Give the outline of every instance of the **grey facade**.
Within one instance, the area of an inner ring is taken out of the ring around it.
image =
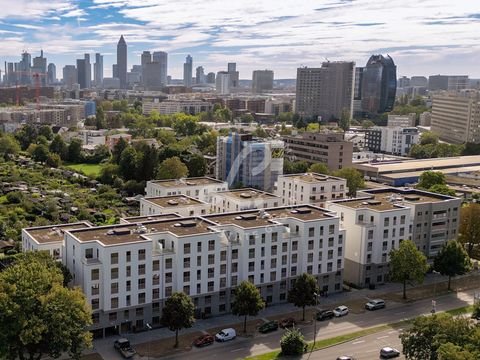
[[[186,61],[183,66],[184,71],[183,72],[183,80],[184,86],[189,87],[193,86],[192,85],[192,78],[193,64],[193,60],[191,56],[187,54]]]
[[[272,90],[273,88],[274,72],[271,70],[254,70],[252,76],[252,93],[260,93]]]
[[[122,34],[117,45],[117,76],[113,75],[113,77],[118,77],[120,80],[120,85],[123,90],[127,87],[127,45]]]
[[[94,74],[94,78],[95,86],[100,87],[102,86],[103,82],[103,57],[100,53],[96,53],[95,55]]]

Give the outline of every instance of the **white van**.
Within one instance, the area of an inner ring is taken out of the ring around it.
[[[222,330],[218,333],[215,336],[216,340],[220,342],[223,342],[235,339],[236,335],[236,333],[235,329],[231,328],[227,328]]]

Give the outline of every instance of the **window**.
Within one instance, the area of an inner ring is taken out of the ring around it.
[[[271,236],[271,240],[272,242],[276,242],[278,238],[278,233],[276,232],[272,232]]]
[[[232,260],[238,259],[238,249],[233,249],[232,252]]]
[[[227,270],[227,265],[225,264],[221,264],[220,269],[220,274],[226,274]]]
[[[145,289],[145,285],[146,283],[145,278],[141,278],[139,279],[138,280],[138,289]]]
[[[288,244],[286,243],[282,243],[282,252],[287,252],[288,246]]]
[[[138,265],[138,275],[144,275],[145,273],[145,264],[142,264]]]
[[[118,308],[118,297],[113,297],[115,298],[111,298],[111,303],[110,305],[112,306],[109,306],[113,309]]]
[[[111,313],[109,313],[109,320],[110,322],[114,322],[117,321],[117,313],[115,312]]]
[[[232,263],[231,266],[231,272],[233,273],[238,272],[238,263],[234,262],[236,263]]]
[[[291,262],[294,263],[298,262],[297,261],[297,254],[292,254],[291,258]]]
[[[154,271],[158,271],[160,268],[160,263],[159,265],[160,261],[158,260],[154,260],[152,264],[152,270]]]
[[[91,295],[98,295],[99,293],[99,284],[95,284],[91,286]]]
[[[327,259],[329,260],[333,259],[333,250],[328,250],[328,252]]]
[[[224,249],[223,252],[222,250],[220,254],[221,260],[222,261],[226,261],[227,259],[227,253]]]
[[[298,241],[293,241],[292,244],[292,251],[294,251],[298,250]]]
[[[312,228],[309,228],[309,237],[313,237],[314,235],[314,227],[310,227]]]
[[[93,299],[91,300],[91,304],[92,310],[98,310],[99,308],[99,299],[97,298],[98,299]]]
[[[208,278],[213,278],[215,277],[215,273],[214,268],[208,268]]]
[[[152,278],[152,285],[159,285],[160,281],[160,276],[158,274],[154,274]]]
[[[141,308],[136,308],[136,316],[138,317],[143,316],[144,312],[143,307],[139,307]]]
[[[307,262],[311,263],[312,261],[313,263],[313,253],[309,253],[308,256]]]
[[[111,283],[111,294],[117,294],[118,292],[118,282],[113,282],[115,283]]]
[[[314,246],[314,242],[313,240],[309,240],[308,243],[308,250],[313,250]]]
[[[404,225],[406,220],[406,216],[404,215],[402,215],[400,219],[400,224],[403,225]]]
[[[202,243],[201,242],[197,242],[197,252],[201,252],[202,250]]]
[[[92,282],[94,280],[99,280],[99,269],[92,269],[91,272],[91,278]]]
[[[190,295],[190,286],[187,285],[183,287],[183,291],[186,295]]]
[[[146,253],[145,249],[142,249],[138,250],[138,259],[139,261],[144,260],[145,260]]]
[[[172,267],[172,259],[166,259],[165,262],[165,269],[171,269]]]
[[[215,248],[215,240],[209,240],[208,243],[208,249],[209,251],[213,251]]]
[[[172,281],[172,273],[170,272],[166,273],[165,274],[165,282],[167,283],[171,283]]]
[[[372,230],[368,230],[368,240],[372,240],[373,238],[374,231]]]
[[[248,270],[249,272],[253,272],[255,269],[255,263],[256,262],[252,261],[248,263]]]
[[[146,294],[144,293],[139,293],[138,296],[138,304],[144,304],[146,301]]]
[[[334,245],[334,238],[332,237],[328,239],[328,247],[333,247]]]
[[[274,245],[272,246],[271,247],[271,255],[273,256],[277,255],[277,247],[278,246]]]
[[[335,233],[335,225],[331,224],[333,225],[329,225],[329,235],[331,235]]]
[[[190,268],[190,257],[186,257],[185,259],[184,257],[183,266],[185,268]]]
[[[389,226],[389,217],[385,217],[387,218],[384,218],[384,226]]]
[[[255,249],[249,249],[249,258],[251,259],[255,258]]]
[[[118,273],[119,275],[118,268],[112,268],[111,271],[111,279],[118,279]]]
[[[383,237],[384,239],[388,238],[389,234],[388,228],[387,230],[386,228],[383,232]]]
[[[112,265],[114,264],[118,264],[118,253],[112,253],[111,256],[111,261],[110,261]]]
[[[213,265],[215,262],[215,255],[213,254],[209,254],[208,257],[208,265]]]
[[[277,264],[277,259],[271,259],[270,269],[271,268],[276,268]]]
[[[251,246],[255,245],[255,235],[249,235],[249,245]]]
[[[191,250],[190,248],[190,244],[184,244],[184,254],[190,254]]]
[[[183,273],[183,281],[185,282],[189,282],[190,280],[190,273],[191,272],[187,271]]]
[[[170,297],[172,294],[172,288],[171,286],[167,286],[166,288],[165,286],[165,297]]]

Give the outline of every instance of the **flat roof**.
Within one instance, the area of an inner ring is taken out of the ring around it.
[[[32,236],[34,240],[41,244],[60,242],[64,241],[64,232],[68,230],[92,228],[92,225],[88,222],[77,222],[77,223],[54,225],[50,226],[34,227],[23,229],[26,231]]]
[[[322,174],[314,173],[301,173],[299,174],[294,174],[282,175],[279,177],[288,177],[297,179],[304,182],[313,183],[319,183],[324,182],[330,180],[337,180],[346,181],[345,179],[337,177]]]
[[[157,220],[181,218],[182,216],[176,213],[169,213],[167,214],[157,214],[145,216],[135,216],[123,218],[121,219],[123,220],[130,223],[134,223],[136,224],[140,222]]]
[[[377,211],[381,211],[396,210],[401,208],[400,203],[390,201],[383,196],[385,195],[376,195],[372,196],[368,195],[368,196],[358,198],[341,200],[336,201],[332,202],[332,203],[356,209],[369,209]]]
[[[266,226],[274,224],[276,219],[294,218],[303,221],[317,220],[323,218],[329,218],[334,216],[331,211],[310,205],[301,205],[297,206],[279,207],[258,210],[253,210],[210,215],[203,217],[219,225],[236,225],[245,228],[249,228]]]
[[[385,188],[381,189],[374,189],[362,191],[364,193],[375,195],[375,199],[383,199],[388,201],[395,199],[395,202],[399,203],[403,202],[408,204],[425,203],[430,203],[441,202],[447,200],[453,199],[453,197],[413,189],[404,190],[392,188]]]
[[[186,236],[205,233],[214,232],[210,227],[215,225],[201,218],[195,217],[191,218],[187,218],[153,221],[149,221],[142,224],[130,224],[98,227],[87,229],[73,230],[69,232],[81,242],[98,241],[106,246],[113,245],[119,245],[131,243],[148,241],[148,235],[156,233],[169,232],[177,236]]]
[[[161,180],[153,180],[149,182],[157,184],[167,187],[183,187],[203,185],[216,184],[223,184],[223,181],[208,177],[198,177],[194,178],[175,179]]]
[[[172,210],[179,207],[189,206],[204,205],[208,205],[208,203],[195,199],[191,197],[179,194],[179,195],[168,196],[152,197],[145,197],[144,200],[148,202],[152,203],[163,208],[171,208]]]
[[[215,195],[221,195],[225,196],[246,201],[250,200],[263,199],[274,199],[276,198],[281,199],[280,197],[274,194],[255,189],[251,188],[242,188],[244,189],[239,189],[216,192]]]

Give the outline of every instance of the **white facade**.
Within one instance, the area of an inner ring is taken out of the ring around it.
[[[147,101],[143,102],[142,107],[143,114],[148,115],[154,110],[160,114],[164,114],[168,115],[178,113],[185,113],[193,115],[203,112],[209,111],[214,107],[211,103],[199,100],[167,100],[161,101],[158,99],[153,99],[153,101]]]
[[[381,151],[384,152],[404,156],[408,155],[412,146],[419,143],[420,134],[416,127],[389,127],[380,127],[382,132],[381,139]]]
[[[218,72],[216,78],[216,92],[221,95],[223,95],[230,94],[231,90],[230,89],[230,82],[231,84],[230,78],[230,74],[227,72]]]
[[[415,127],[416,125],[416,113],[411,113],[407,115],[388,115],[387,126],[392,127]]]
[[[239,211],[254,209],[259,209],[282,206],[282,198],[270,193],[265,192],[250,188],[245,189],[237,189],[213,193],[211,207],[213,213],[219,213]]]
[[[140,199],[140,216],[149,216],[159,214],[168,214],[175,213],[185,217],[203,215],[209,214],[210,204],[184,195],[172,195],[174,196],[152,197],[148,197]]]
[[[105,145],[106,143],[106,135],[107,131],[105,130],[80,130],[79,133],[79,137],[82,141],[83,146],[84,145],[94,145],[92,146]]]
[[[283,199],[283,205],[305,204],[308,203],[323,206],[327,200],[341,199],[347,196],[348,190],[345,179],[316,173],[307,173],[303,174],[299,174],[279,175],[274,193]]]
[[[157,197],[161,196],[184,195],[189,196],[202,201],[209,202],[211,201],[212,193],[215,192],[228,190],[228,184],[224,181],[219,180],[207,177],[197,177],[199,178],[194,178],[163,180],[152,180],[147,182],[145,190],[146,197]]]

